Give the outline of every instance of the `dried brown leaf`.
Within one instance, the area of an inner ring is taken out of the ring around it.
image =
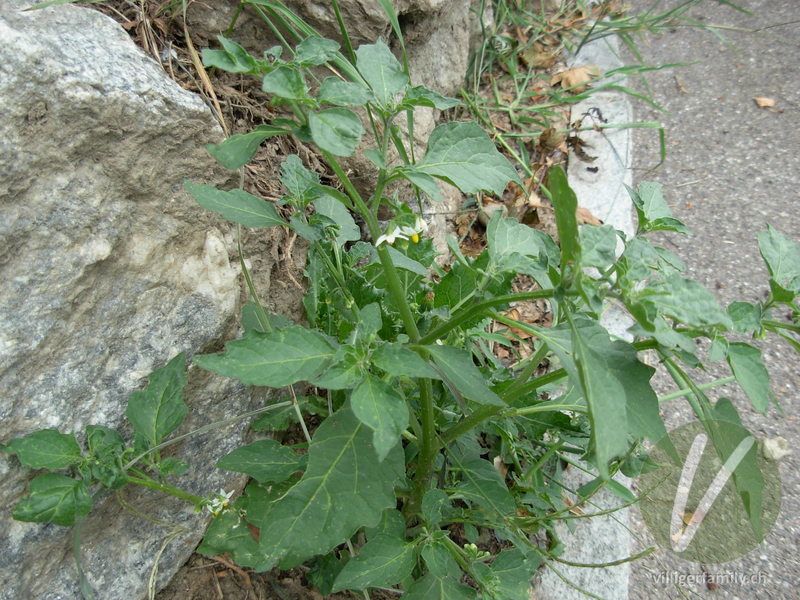
[[[753,99],[756,103],[759,108],[771,108],[775,106],[777,102],[773,99],[768,97],[754,97]]]
[[[602,71],[595,65],[585,65],[564,70],[554,76],[551,80],[551,86],[560,83],[562,88],[567,89],[575,93],[580,93],[588,90],[588,82],[602,75]]]

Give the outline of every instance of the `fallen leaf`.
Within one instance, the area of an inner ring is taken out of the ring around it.
[[[537,44],[528,47],[519,54],[526,67],[533,68],[548,69],[554,65],[557,59],[557,52],[550,51]]]
[[[759,108],[770,108],[775,106],[777,102],[773,99],[768,97],[753,97],[754,101],[755,101]]]
[[[551,80],[551,86],[560,83],[562,88],[567,89],[575,93],[580,93],[586,91],[589,81],[602,75],[602,71],[595,65],[585,65],[564,70],[554,76]]]
[[[578,207],[576,213],[577,219],[579,224],[586,224],[590,225],[599,226],[603,224],[603,222],[595,216],[587,209],[583,207]]]

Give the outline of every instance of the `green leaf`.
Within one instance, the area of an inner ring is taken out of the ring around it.
[[[290,477],[294,473],[303,469],[305,464],[305,457],[297,454],[289,448],[274,440],[264,439],[238,448],[221,459],[217,463],[217,468],[246,474],[261,483],[281,483]]]
[[[386,248],[394,263],[398,269],[402,269],[423,277],[427,276],[429,274],[429,270],[419,262],[409,257],[392,246],[387,244]],[[380,259],[376,255],[375,259],[375,263],[380,264]]]
[[[362,106],[371,101],[373,97],[369,89],[359,83],[344,81],[336,77],[328,77],[322,82],[318,96],[318,101],[339,106]]]
[[[309,98],[308,89],[304,78],[299,69],[285,65],[281,65],[270,72],[263,77],[262,90],[267,93],[290,100],[305,100]]]
[[[362,44],[356,51],[356,66],[359,71],[371,88],[379,104],[388,110],[395,105],[395,96],[405,91],[409,84],[409,80],[400,63],[394,56],[389,48],[381,39],[374,44]]]
[[[732,371],[738,382],[755,408],[761,412],[766,412],[769,407],[770,401],[775,401],[769,386],[769,374],[761,359],[761,350],[745,343],[733,342],[728,345],[727,359]]]
[[[248,301],[242,308],[242,312],[240,320],[243,329],[247,332],[252,330],[267,333],[268,329],[262,321],[262,314],[258,309],[258,305],[253,301]],[[294,325],[293,321],[282,315],[267,312],[266,317],[270,329],[280,330]]]
[[[339,48],[339,44],[333,40],[316,36],[309,36],[297,45],[295,51],[294,62],[305,65],[310,65],[314,66],[321,65],[336,58]]]
[[[391,536],[381,535],[368,541],[361,549],[358,555],[347,563],[336,579],[332,591],[335,592],[347,589],[363,590],[372,587],[388,587],[399,583],[410,575],[416,563],[415,550],[414,544],[406,543],[402,540]]]
[[[451,346],[439,345],[432,345],[424,347],[431,355],[434,362],[439,368],[450,383],[465,397],[480,404],[488,404],[502,406],[506,404],[486,385],[486,380],[473,362],[471,354],[463,350]]]
[[[542,270],[538,259],[540,255],[547,255],[547,235],[540,231],[523,224],[512,218],[502,218],[498,215],[491,219],[487,228],[488,253],[497,268],[503,271],[514,271],[534,275]]]
[[[377,347],[372,356],[372,363],[379,368],[394,376],[418,377],[436,379],[441,378],[418,354],[398,343],[387,343]]]
[[[253,331],[247,333],[245,337],[228,343],[224,353],[197,356],[193,359],[200,367],[230,377],[234,377],[248,385],[280,387],[312,379],[320,375],[330,364],[336,352],[336,348],[320,333],[298,326],[294,326],[266,334]]]
[[[225,218],[230,221],[254,228],[287,225],[287,222],[278,215],[273,205],[241,189],[235,189],[228,191],[219,190],[215,186],[203,184],[194,184],[185,180],[184,185],[186,190],[202,207],[220,214]]]
[[[185,363],[185,353],[179,353],[165,366],[152,372],[148,377],[149,383],[145,390],[136,391],[131,394],[125,414],[131,422],[138,437],[143,440],[151,447],[157,445],[168,435],[178,428],[182,423],[188,408],[183,399],[183,390],[186,384]]]
[[[408,106],[424,106],[434,108],[438,110],[446,110],[461,105],[461,103],[458,99],[444,96],[423,86],[415,86],[408,90],[401,103],[400,108]]]
[[[500,551],[490,566],[480,563],[473,564],[475,571],[482,584],[491,591],[491,599],[496,600],[517,600],[529,597],[531,592],[531,579],[534,575],[538,564],[531,561],[518,549]]]
[[[218,34],[217,38],[223,49],[219,50],[207,49],[202,49],[202,56],[203,64],[207,67],[215,67],[231,73],[257,73],[259,68],[258,62],[240,45]]]
[[[616,258],[617,236],[615,229],[611,226],[607,225],[601,226],[585,226],[580,229],[581,261],[582,266],[596,267],[601,269],[607,267],[615,262]]]
[[[301,159],[296,154],[291,154],[286,157],[281,164],[280,173],[280,178],[281,182],[287,190],[292,198],[298,201],[303,202],[309,201],[314,197],[319,181],[319,176],[304,166]]]
[[[43,429],[30,434],[24,437],[12,439],[7,446],[7,451],[16,453],[21,463],[28,467],[36,469],[48,469],[55,470],[65,468],[71,465],[79,463],[83,460],[80,448],[73,434],[63,434],[54,429]]]
[[[361,237],[361,231],[346,207],[338,200],[330,196],[324,195],[313,202],[315,208],[318,214],[324,215],[332,220],[339,226],[339,230],[336,240],[337,245],[342,245],[349,241],[358,241]]]
[[[443,201],[439,185],[433,177],[425,173],[415,171],[407,169],[400,169],[398,171],[402,177],[409,181],[427,195],[434,201]]]
[[[351,398],[351,407],[358,420],[373,430],[373,444],[379,460],[383,461],[391,449],[397,446],[402,432],[408,425],[409,421],[408,408],[402,396],[392,387],[374,376],[368,375],[353,391]]]
[[[252,159],[262,142],[268,138],[276,135],[289,134],[290,130],[270,125],[261,125],[246,134],[236,134],[228,138],[218,145],[207,145],[206,149],[217,161],[230,170],[236,170]]]
[[[270,565],[275,564],[284,557],[299,561],[324,553],[351,537],[359,527],[373,527],[380,521],[383,511],[396,505],[394,486],[404,475],[404,462],[402,449],[398,446],[393,449],[383,462],[379,461],[372,445],[372,431],[358,420],[349,408],[344,407],[326,419],[316,431],[309,449],[309,465],[301,480],[275,502],[259,521],[261,528],[260,546],[268,556]]]
[[[437,540],[433,543],[427,543],[420,553],[430,574],[436,577],[449,577],[457,581],[461,576],[461,571],[459,566],[448,549],[443,541]],[[470,528],[474,529],[473,524],[469,523],[465,525],[465,533]]]
[[[673,231],[685,234],[691,233],[683,223],[672,217],[672,213],[663,197],[661,184],[656,182],[641,182],[636,191],[626,185],[637,213],[638,219],[638,233],[643,233],[660,230],[667,231]]]
[[[768,231],[757,234],[760,252],[768,268],[771,279],[771,285],[773,296],[778,302],[792,302],[800,293],[800,246],[776,230],[768,224]]]
[[[578,207],[577,198],[574,192],[569,185],[566,174],[562,167],[557,165],[548,170],[548,183],[554,209],[562,258],[562,273],[568,264],[579,264],[581,250],[576,212]]]
[[[76,518],[88,514],[92,506],[92,499],[84,481],[73,479],[60,474],[48,473],[35,478],[29,483],[28,495],[19,502],[12,513],[14,519],[27,522],[47,522],[65,526],[70,526],[74,525]]]
[[[120,459],[125,449],[125,441],[118,431],[102,426],[89,425],[86,429],[86,435],[89,454],[93,459],[90,463],[91,476],[98,480],[105,486],[111,489],[118,489],[128,482],[127,476],[120,466]]]
[[[450,500],[448,495],[441,489],[435,488],[429,490],[424,494],[421,506],[421,512],[424,519],[430,527],[437,527],[441,521],[444,509],[450,505]]]
[[[406,535],[406,522],[401,512],[395,508],[391,508],[384,511],[379,522],[376,526],[367,528],[364,531],[368,540],[378,536],[388,536],[400,540],[404,540]]]
[[[652,314],[662,314],[686,325],[695,327],[716,326],[732,330],[733,324],[726,312],[722,310],[715,297],[711,292],[695,281],[684,277],[677,273],[673,273],[665,278],[652,283],[638,294],[640,301]]]
[[[737,301],[730,304],[726,310],[733,323],[734,332],[743,333],[760,329],[763,314],[761,305],[755,305],[747,302]]]
[[[352,156],[364,133],[364,129],[358,116],[350,110],[343,108],[331,108],[315,113],[309,113],[309,124],[313,141],[323,150],[337,156]]]
[[[649,382],[655,370],[638,361],[635,348],[626,342],[610,340],[608,332],[595,322],[585,319],[570,319],[571,341],[575,361],[568,359],[564,363],[572,381],[581,389],[589,408],[589,417],[592,428],[592,444],[598,469],[604,480],[609,478],[608,463],[612,458],[623,455],[628,449],[630,438],[648,437],[654,443],[667,434],[658,411],[658,400]],[[551,346],[556,353],[564,353],[556,346]]]
[[[499,153],[495,145],[481,127],[472,122],[452,122],[438,125],[433,131],[428,142],[425,157],[414,166],[415,170],[436,177],[454,185],[467,194],[485,191],[501,196],[507,184],[511,181],[517,182],[522,185],[516,171],[504,156]]]
[[[342,358],[336,360],[335,364],[319,377],[313,380],[313,385],[322,388],[333,390],[351,389],[362,380],[365,374],[364,367],[360,358],[353,350],[345,352]]]
[[[450,577],[438,577],[429,572],[420,579],[414,582],[403,596],[403,600],[476,600],[477,591],[464,585],[454,578]]]
[[[459,457],[454,453],[450,453],[454,467],[458,469],[461,482],[456,488],[457,495],[481,507],[493,518],[503,518],[515,512],[516,505],[501,475],[492,463],[479,457]]]

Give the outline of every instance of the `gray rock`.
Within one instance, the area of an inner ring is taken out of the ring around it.
[[[67,6],[21,13],[29,0],[3,0],[0,10],[0,245],[4,249],[0,258],[0,441],[49,427],[80,434],[87,425],[123,426],[128,394],[144,385],[146,375],[182,350],[189,354],[216,349],[232,334],[240,295],[237,271],[230,263],[231,231],[222,220],[199,208],[182,190],[182,179],[224,184],[230,176],[205,153],[204,144],[220,142],[222,132],[201,100],[172,82],[156,64],[139,51],[120,27],[97,11]],[[127,600],[143,597],[160,548],[165,545],[157,581],[163,584],[191,553],[208,521],[186,504],[160,494],[125,488],[118,497],[102,495],[83,528],[84,567],[99,598]],[[0,458],[0,492],[5,509],[0,525],[0,599],[80,598],[67,528],[12,521],[9,514],[34,474],[11,457]],[[244,484],[242,478],[213,469],[216,460],[242,442],[245,423],[238,422],[173,447],[166,452],[191,463],[192,469],[177,481],[181,487],[202,496]],[[181,432],[246,411],[258,401],[231,383],[191,367],[187,393],[190,415]],[[150,522],[126,510],[120,500],[158,522]]]

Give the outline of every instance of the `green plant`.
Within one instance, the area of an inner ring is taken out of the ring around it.
[[[640,351],[655,351],[702,422],[711,427],[717,407],[686,371],[703,364],[695,340],[710,338],[713,358],[725,358],[756,410],[767,411],[771,401],[767,372],[754,345],[726,340],[725,333],[779,334],[800,351],[800,248],[770,227],[758,240],[770,274],[770,297],[757,305],[739,301],[722,310],[711,293],[684,275],[681,260],[646,239],[651,231],[687,232],[671,215],[656,183],[630,190],[638,215],[638,234],[629,240],[609,226],[578,228],[576,199],[561,168],[552,168],[547,183],[557,216],[558,240],[498,214],[487,225],[487,249],[475,258],[465,258],[452,240],[450,270],[439,268],[421,216],[389,192],[396,182],[408,182],[418,200],[439,198],[438,180],[471,194],[483,191],[500,196],[510,181],[521,185],[517,172],[480,127],[468,122],[446,122],[432,131],[425,155],[418,159],[395,121],[403,116],[412,130],[414,107],[450,108],[458,102],[410,82],[407,69],[381,41],[340,52],[338,43],[316,36],[278,2],[250,0],[302,41],[269,49],[260,60],[222,36],[220,49],[203,52],[206,66],[257,76],[289,115],[208,148],[230,170],[244,166],[267,137],[289,134],[317,148],[342,188],[327,186],[293,154],[280,167],[285,194],[279,208],[241,189],[226,190],[186,182],[186,190],[203,206],[244,227],[289,227],[308,243],[306,328],[274,313],[259,299],[241,260],[253,298],[242,312],[243,337],[228,344],[222,353],[193,357],[198,366],[253,386],[288,387],[291,399],[262,408],[254,430],[300,430],[300,443],[259,440],[225,456],[217,466],[253,477],[243,494],[232,502],[227,492],[199,498],[166,482],[182,465],[159,454],[181,423],[187,409],[181,396],[185,380],[182,354],[151,375],[147,389],[132,395],[126,413],[136,434],[130,448],[120,433],[103,427],[88,427],[84,452],[75,436],[46,429],[12,441],[4,449],[30,468],[72,472],[39,474],[14,512],[15,519],[71,525],[90,511],[94,493],[132,483],[177,496],[215,514],[199,553],[229,553],[238,565],[260,571],[309,563],[313,582],[323,592],[402,585],[407,598],[485,598],[515,600],[526,596],[529,579],[543,559],[558,561],[558,541],[549,523],[569,514],[558,479],[562,464],[582,457],[597,469],[597,479],[579,491],[584,503],[604,484],[631,498],[609,479],[619,470],[633,477],[648,465],[642,439],[659,440],[665,433],[650,380],[655,370],[639,360]],[[364,117],[375,146],[365,152],[378,174],[369,197],[360,195],[339,159],[355,153],[365,133]],[[515,302],[547,300],[553,326],[536,327],[499,312]],[[622,307],[635,319],[631,341],[612,338],[599,321],[611,305]],[[497,359],[487,341],[512,346],[518,331],[536,339],[533,353],[510,364]],[[757,511],[758,484],[741,476],[734,481]],[[512,292],[512,282],[520,274],[537,282],[531,291]],[[502,549],[494,555],[477,545],[490,530]],[[542,526],[550,533],[550,547],[540,548],[529,536]],[[792,323],[772,319],[771,310],[782,305],[792,308]],[[332,63],[341,75],[316,81],[316,68]],[[304,384],[321,394],[297,398],[294,385]],[[370,241],[363,241],[354,216],[366,223]],[[509,327],[502,335],[486,331],[492,321]],[[741,465],[758,470],[754,455]],[[388,210],[392,217],[383,225],[377,216]]]

